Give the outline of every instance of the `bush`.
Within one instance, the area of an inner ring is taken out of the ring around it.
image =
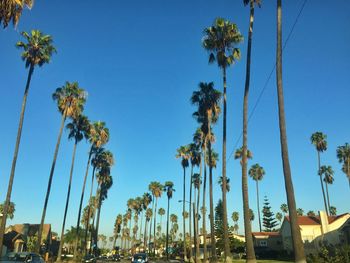
[[[311,254],[307,256],[307,262],[310,263],[350,263],[350,246],[344,245],[346,246],[344,246],[323,245],[317,255]]]

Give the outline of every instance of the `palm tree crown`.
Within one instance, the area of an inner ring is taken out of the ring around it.
[[[213,63],[216,61],[220,68],[225,68],[233,64],[236,60],[240,58],[240,53],[239,49],[235,47],[238,44],[243,40],[243,38],[238,29],[237,26],[229,21],[222,18],[216,18],[212,26],[207,28],[204,30],[203,47],[210,52],[209,59],[209,63]]]
[[[31,9],[33,5],[34,0],[1,0],[0,3],[0,24],[3,23],[3,26],[5,29],[12,20],[13,23],[15,27],[17,25],[22,13],[23,9],[26,7],[29,9]]]
[[[319,152],[323,152],[327,150],[327,140],[326,142],[327,136],[321,132],[316,132],[314,133],[313,133],[310,139],[312,144],[315,146],[317,151]]]
[[[173,195],[173,192],[175,192],[175,189],[173,188],[174,186],[173,182],[169,181],[167,181],[166,183],[165,181],[164,188],[164,192],[166,192],[168,198],[171,199]]]
[[[254,166],[253,164],[249,171],[249,174],[253,180],[258,181],[262,180],[265,174],[264,168],[262,167],[258,164],[254,164]]]
[[[21,33],[23,37],[27,40],[27,44],[21,41],[17,42],[16,46],[19,48],[23,48],[24,50],[21,56],[23,61],[25,61],[26,68],[30,66],[33,67],[37,65],[40,67],[46,63],[49,63],[51,58],[52,54],[56,52],[56,48],[52,45],[53,41],[51,35],[44,35],[38,30],[32,30],[30,35],[26,32]]]

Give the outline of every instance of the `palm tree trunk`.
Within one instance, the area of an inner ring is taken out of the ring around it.
[[[183,258],[185,263],[187,261],[186,246],[186,235],[185,218],[185,213],[186,197],[185,193],[186,189],[185,185],[186,175],[186,169],[184,165],[183,170],[183,216],[182,214],[183,220],[183,247],[184,245],[183,252],[184,254]]]
[[[198,236],[200,235],[199,228],[199,212],[200,194],[200,186],[199,184],[197,191],[197,203],[196,220],[196,232]],[[200,260],[200,238],[197,238],[196,246],[196,250],[197,258],[198,262],[202,262]],[[200,169],[200,173],[201,175],[202,164],[199,165],[201,165]]]
[[[88,207],[88,217],[87,226],[85,230],[84,242],[86,251],[85,254],[87,253],[87,239],[88,231],[90,227],[90,226],[91,208],[90,203],[92,196],[94,181],[94,177],[96,168],[95,166],[93,167],[92,178],[90,190],[90,195],[88,201],[89,206]],[[90,241],[90,247],[91,245],[91,239]]]
[[[277,58],[276,67],[277,91],[278,97],[279,121],[280,135],[281,150],[283,165],[283,169],[285,182],[285,186],[287,197],[289,212],[291,227],[291,231],[293,243],[294,255],[296,263],[306,263],[306,261],[303,243],[301,236],[300,230],[297,219],[296,205],[293,186],[292,179],[291,171],[289,161],[287,139],[285,119],[284,102],[282,80],[282,15],[281,0],[277,0],[277,50],[276,54]]]
[[[151,252],[150,245],[151,241],[152,225],[152,218],[151,216],[150,221],[149,234],[148,249],[149,255]],[[155,199],[154,195],[152,195],[152,211],[155,211],[154,210],[154,206],[155,200],[153,199]],[[153,216],[153,212],[152,212],[152,216]]]
[[[192,246],[192,223],[191,219],[192,215],[192,207],[191,209],[192,201],[192,184],[193,170],[193,166],[191,163],[191,168],[190,185],[189,208],[189,238],[190,236],[189,244],[190,250],[189,256],[189,260],[191,263],[193,259]]]
[[[260,206],[259,203],[259,193],[258,180],[256,180],[256,184],[257,196],[257,210],[259,211],[257,211],[259,222],[259,228],[260,232],[262,231],[261,222]]]
[[[206,157],[206,148],[204,145],[203,154],[204,163],[203,161],[204,168],[204,172],[203,189],[203,198],[202,205],[203,209],[202,214],[202,219],[203,237],[204,237],[203,242],[204,261],[204,263],[207,263],[207,245],[206,238],[207,240],[206,223],[206,184],[207,178],[206,161],[205,163]],[[205,144],[206,146],[206,142],[205,140]]]
[[[168,198],[167,214],[167,220],[166,235],[166,252],[167,262],[169,259],[169,250],[168,246],[169,240],[169,216],[170,202],[170,198]]]
[[[147,244],[146,246],[147,242],[147,219],[145,220],[144,233],[144,252],[146,252],[146,248]]]
[[[50,172],[49,178],[46,195],[43,210],[40,224],[38,234],[38,238],[36,251],[39,253],[41,244],[43,227],[46,214],[47,207],[50,194],[51,190],[52,181],[55,168],[55,166],[58,154],[60,143],[63,131],[64,125],[66,119],[67,109],[65,109],[62,116],[61,121],[61,123],[58,138],[56,144],[53,160]]]
[[[98,211],[96,223],[95,236],[95,240],[97,240],[98,236],[98,232],[100,220],[100,216],[102,204],[102,198],[101,189],[101,185],[100,187],[100,195],[98,205]]]
[[[248,186],[247,173],[247,162],[248,128],[248,102],[250,83],[250,72],[251,54],[252,36],[253,32],[254,12],[254,0],[250,0],[250,17],[249,24],[248,41],[247,54],[246,73],[245,88],[244,92],[243,113],[243,145],[242,168],[242,187],[243,209],[244,223],[246,242],[246,255],[247,253],[246,262],[248,263],[252,263],[256,262],[254,247],[253,242],[251,226],[249,208]],[[259,224],[260,222],[260,213],[259,215]],[[261,230],[261,223],[260,228]]]
[[[230,263],[232,262],[229,243],[228,231],[227,208],[226,193],[227,189],[226,182],[226,118],[227,112],[226,91],[226,85],[227,87],[226,78],[226,69],[227,68],[223,67],[223,83],[224,87],[223,98],[224,109],[223,110],[223,139],[222,160],[222,168],[223,184],[222,191],[223,213],[223,224],[225,249],[224,250],[225,261],[226,263]]]
[[[326,188],[327,203],[328,207],[328,211],[330,212],[330,206],[331,208],[330,204],[330,201],[328,189],[328,184],[329,183],[325,182]]]
[[[215,262],[217,261],[216,252],[216,243],[214,229],[214,212],[213,193],[213,178],[212,169],[213,167],[211,166],[212,162],[212,156],[211,143],[209,139],[208,144],[208,145],[209,165],[209,186],[210,206],[210,221],[211,241],[211,262]],[[208,126],[209,134],[211,134],[210,127],[210,123]]]
[[[11,170],[8,187],[7,191],[6,198],[3,210],[3,216],[1,221],[0,232],[0,255],[2,255],[3,240],[5,232],[6,222],[8,210],[10,203],[13,184],[15,173],[16,165],[19,149],[21,138],[22,129],[24,120],[24,116],[26,107],[26,103],[29,91],[30,84],[32,75],[34,70],[34,66],[32,64],[29,69],[26,85],[22,102],[20,117],[17,134],[15,147],[14,154],[12,162]]]
[[[74,248],[74,259],[77,259],[78,246],[79,238],[79,234],[80,222],[82,207],[84,197],[86,182],[89,170],[91,157],[92,156],[93,146],[91,146],[89,154],[88,159],[85,176],[84,177],[83,185],[82,190],[79,207],[78,214],[78,216],[76,228],[76,238]]]
[[[323,184],[322,178],[322,174],[320,174],[320,169],[321,165],[320,158],[320,153],[321,152],[317,151],[318,155],[318,174],[320,178],[321,187],[322,191],[324,204],[327,215],[329,215],[329,211],[327,206],[326,197]]]
[[[140,229],[139,231],[140,243],[141,241],[142,228],[143,222],[143,211],[142,209],[140,220]]]
[[[70,195],[72,180],[75,159],[76,149],[78,141],[76,139],[75,141],[73,151],[71,166],[70,173],[69,183],[67,192],[66,203],[65,208],[63,221],[62,225],[61,236],[60,240],[61,240],[58,252],[57,261],[61,261],[61,255],[64,242],[64,231],[65,227],[66,219],[69,203]]]
[[[195,213],[196,209],[195,206],[196,200],[195,200],[194,201],[192,205],[193,213],[193,223],[194,227],[193,225],[194,231],[194,243],[197,244],[197,234],[196,217],[196,211]],[[195,252],[195,262],[197,263],[198,261],[198,257],[199,255],[197,253],[197,249]],[[196,199],[196,195],[194,193],[194,199],[195,199]],[[192,251],[192,248],[191,249]]]
[[[156,230],[156,218],[157,204],[158,198],[156,197],[155,205],[154,216],[154,221],[153,234],[153,238],[154,242],[153,251],[155,257],[156,253],[155,255],[156,251],[155,253],[156,249],[156,234],[155,236]]]

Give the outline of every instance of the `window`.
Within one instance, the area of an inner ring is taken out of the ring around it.
[[[261,247],[267,247],[267,241],[263,240],[262,239],[259,243]]]

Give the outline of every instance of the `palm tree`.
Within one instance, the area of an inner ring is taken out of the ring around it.
[[[5,29],[12,20],[13,25],[16,27],[18,23],[22,13],[23,9],[26,7],[29,9],[31,9],[33,5],[34,0],[1,0],[0,3],[0,25],[2,22]]]
[[[155,256],[156,242],[156,238],[155,234],[156,230],[156,215],[158,198],[160,198],[164,187],[163,186],[160,182],[151,182],[149,185],[149,190],[151,191],[153,196],[155,200],[154,211],[153,209],[154,221],[153,237],[154,241],[154,250],[153,252]]]
[[[79,207],[78,212],[77,226],[76,228],[78,232],[79,230],[79,226],[80,220],[83,201],[85,192],[86,180],[88,175],[90,164],[91,158],[94,150],[100,148],[108,142],[109,138],[109,132],[108,128],[105,127],[105,122],[98,121],[90,125],[90,131],[89,129],[88,139],[91,145],[88,157],[87,165],[85,175],[84,177],[82,190]],[[78,237],[75,243],[74,258],[78,257],[77,256],[78,240],[79,242]]]
[[[23,61],[25,61],[25,67],[29,69],[27,80],[23,97],[21,110],[17,134],[15,148],[12,163],[8,186],[4,208],[3,215],[3,220],[1,221],[0,232],[0,256],[2,252],[4,232],[5,231],[6,221],[8,210],[9,205],[11,201],[11,196],[17,160],[21,138],[22,130],[23,125],[27,99],[31,80],[35,67],[38,66],[40,67],[47,63],[49,63],[52,55],[56,50],[52,44],[52,39],[50,35],[43,35],[40,31],[36,30],[32,30],[30,35],[26,32],[21,32],[22,36],[26,39],[27,43],[21,41],[17,42],[16,46],[24,50],[21,55]],[[0,10],[4,11],[1,7]]]
[[[173,182],[169,181],[166,181],[164,185],[164,192],[166,192],[168,200],[167,211],[167,220],[166,237],[166,250],[167,260],[169,260],[169,251],[168,247],[169,237],[169,217],[170,201],[171,197],[172,198],[174,190],[175,191]]]
[[[188,161],[190,157],[189,152],[189,147],[187,146],[181,146],[181,147],[177,149],[176,159],[177,158],[181,158],[181,163],[183,170],[183,214],[185,210],[186,200],[186,182],[186,169],[189,165],[189,161]],[[185,219],[183,216],[183,235],[185,235],[186,231],[185,223]],[[187,261],[185,240],[184,242],[184,261]],[[167,252],[167,259],[168,257],[168,250]]]
[[[75,115],[79,115],[83,110],[84,105],[86,101],[87,94],[84,90],[80,88],[77,82],[69,83],[71,82],[67,82],[64,86],[56,89],[52,96],[57,103],[58,109],[62,115],[58,138],[56,144],[54,155],[50,171],[48,184],[46,193],[42,215],[39,229],[38,233],[37,252],[39,252],[41,243],[42,232],[44,224],[46,213],[48,203],[51,190],[52,181],[55,169],[56,162],[58,154],[59,148],[65,122],[67,117],[72,117]]]
[[[189,246],[190,248],[189,261],[192,262],[193,255],[192,250],[192,206],[192,189],[193,184],[192,180],[193,176],[193,170],[194,166],[199,166],[201,158],[200,157],[200,153],[198,148],[196,144],[194,143],[192,143],[188,145],[190,158],[191,166],[190,186],[189,207],[189,233],[190,239],[189,237],[190,242]],[[194,214],[193,217],[194,219]],[[195,241],[195,236],[194,239]]]
[[[226,186],[226,192],[230,192],[230,178],[228,177],[226,177],[226,184],[225,182]],[[218,184],[220,185],[221,189],[223,189],[223,184],[224,186],[223,182],[224,178],[223,180],[223,176],[220,176],[218,180]]]
[[[12,219],[14,218],[15,208],[15,204],[12,202],[11,201],[8,208],[7,217],[7,218]],[[4,208],[4,204],[0,204],[0,214],[4,215],[3,214]],[[1,218],[0,221],[1,223]]]
[[[194,217],[195,217],[195,227],[194,225],[195,230],[195,234],[196,238],[195,241],[196,255],[196,259],[199,260],[199,254],[200,256],[199,248],[199,244],[200,240],[196,237],[199,235],[199,227],[198,223],[199,217],[199,207],[200,191],[200,187],[202,182],[200,173],[195,173],[192,178],[194,187],[197,192],[197,198],[195,193],[194,195],[195,199],[194,202],[196,205]]]
[[[72,122],[68,123],[66,127],[69,131],[68,139],[74,139],[73,153],[72,157],[70,173],[68,188],[67,193],[66,202],[63,221],[62,226],[61,235],[61,239],[59,240],[63,240],[67,213],[68,209],[70,196],[71,186],[73,174],[75,158],[77,144],[85,137],[86,139],[89,126],[89,121],[86,116],[82,115],[77,115],[79,116],[73,116],[72,118]],[[61,254],[64,242],[60,242],[57,258],[59,262],[61,259]],[[90,218],[89,212],[86,218]],[[90,207],[89,205],[89,209],[90,211]]]
[[[284,203],[282,204],[281,204],[280,208],[284,215],[288,213],[288,205]]]
[[[311,217],[315,217],[316,216],[314,211],[311,210],[307,212],[307,216]]]
[[[301,208],[298,208],[297,211],[297,215],[299,216],[303,216],[304,212],[305,211]]]
[[[282,213],[278,212],[276,214],[276,218],[279,222],[280,224],[280,226],[283,218],[283,217]]]
[[[211,148],[211,144],[209,144],[208,147],[208,154],[205,156],[207,157],[206,162],[209,167],[209,185],[210,205],[210,215],[211,245],[211,252],[212,260],[214,263],[217,259],[216,252],[216,242],[214,224],[214,212],[213,191],[213,171],[212,173],[213,168],[216,168],[216,165],[218,161],[218,154],[212,149]],[[227,188],[228,184],[226,184]],[[228,179],[227,176],[226,179]]]
[[[219,115],[221,110],[219,105],[221,97],[221,94],[218,90],[214,89],[214,85],[213,82],[208,83],[201,82],[199,85],[199,90],[193,92],[191,99],[191,103],[198,106],[198,110],[192,115],[197,119],[197,123],[201,124],[201,130],[203,134],[202,152],[204,156],[204,160],[206,160],[207,149],[208,147],[208,154],[211,159],[211,144],[214,140],[214,136],[211,131],[211,124],[217,122]],[[205,208],[206,198],[206,162],[204,162],[204,171],[203,194],[203,205]],[[204,261],[207,262],[207,250],[206,237],[204,240]],[[203,213],[203,230],[206,234],[206,224],[205,220],[206,216]],[[212,253],[215,250],[215,246],[212,246]],[[211,197],[212,195],[212,188],[210,188]],[[213,225],[213,219],[210,224]],[[216,253],[212,254],[215,255]]]
[[[340,146],[338,147],[336,153],[337,153],[337,157],[339,161],[339,162],[343,164],[342,169],[342,170],[346,175],[348,177],[349,183],[349,187],[350,185],[350,145],[347,143],[344,144],[346,145]]]
[[[216,18],[212,26],[205,29],[204,32],[203,47],[210,52],[209,59],[209,63],[213,63],[216,61],[219,68],[222,69],[223,81],[223,139],[222,162],[222,175],[226,180],[226,116],[227,112],[226,101],[226,69],[236,61],[240,56],[239,49],[235,46],[240,43],[243,39],[236,25],[222,18]],[[225,261],[230,263],[231,261],[227,225],[227,215],[226,192],[225,193],[226,185],[223,186],[223,215],[225,250]],[[224,185],[226,182],[224,179]]]
[[[289,211],[290,222],[291,228],[291,233],[293,242],[294,256],[296,262],[302,263],[306,263],[303,241],[302,242],[300,230],[297,219],[296,205],[293,185],[291,171],[289,161],[288,150],[285,115],[284,106],[283,85],[282,80],[282,7],[281,0],[277,0],[277,37],[276,68],[277,91],[278,97],[279,122],[280,134],[281,152],[283,164],[283,169],[285,182],[285,186]]]
[[[330,209],[330,215],[332,216],[336,216],[337,215],[337,211],[336,207],[332,206],[331,205],[329,211]]]
[[[331,166],[327,166],[323,165],[324,166],[321,166],[319,171],[321,178],[324,174],[324,178],[323,180],[326,186],[326,193],[327,199],[328,211],[330,211],[330,201],[328,189],[328,184],[333,184],[334,180],[334,172]]]
[[[234,154],[234,158],[235,160],[240,159],[240,163],[242,166],[243,151],[243,147],[236,149],[235,153]],[[247,150],[247,159],[251,159],[253,158],[253,154],[248,148]]]
[[[242,172],[242,185],[243,207],[244,220],[245,232],[245,236],[249,238],[246,240],[247,262],[256,262],[255,253],[254,249],[250,222],[249,217],[249,203],[248,192],[247,169],[247,153],[248,125],[248,100],[250,85],[250,79],[251,51],[253,31],[254,13],[254,4],[257,3],[260,7],[260,0],[243,0],[244,5],[250,4],[250,16],[249,21],[248,40],[247,53],[246,74],[244,95],[243,104],[243,141]],[[261,232],[261,223],[259,226]],[[260,218],[260,212],[259,214],[259,220]]]
[[[252,209],[249,209],[249,217],[251,222],[254,221],[255,217],[254,213]]]
[[[162,218],[165,214],[165,209],[163,208],[159,208],[158,210],[158,214],[160,217],[160,221],[161,231],[162,229]]]
[[[239,213],[235,211],[236,212],[233,212],[231,217],[235,224],[236,225],[238,226],[239,214]],[[236,234],[238,234],[238,228],[235,228]]]
[[[327,206],[326,197],[324,189],[321,171],[320,172],[321,166],[320,157],[320,153],[326,151],[327,149],[327,142],[326,140],[327,136],[321,132],[317,132],[313,133],[310,139],[312,144],[316,147],[318,159],[318,173],[320,180],[323,197],[325,209],[327,213],[328,216],[329,214],[328,208]]]
[[[146,225],[147,227],[147,222],[151,222],[150,221],[152,217],[153,212],[151,211],[154,211],[150,208],[147,208],[145,215],[146,215],[146,220],[145,229],[144,240],[145,246],[146,248],[147,242],[147,231],[146,229],[147,229]],[[149,234],[151,234],[150,232]]]
[[[262,167],[258,164],[253,164],[249,171],[249,175],[252,179],[256,181],[257,200],[257,209],[258,213],[259,225],[260,232],[262,231],[261,224],[260,208],[259,203],[259,191],[258,182],[262,180],[265,174],[264,168]]]

